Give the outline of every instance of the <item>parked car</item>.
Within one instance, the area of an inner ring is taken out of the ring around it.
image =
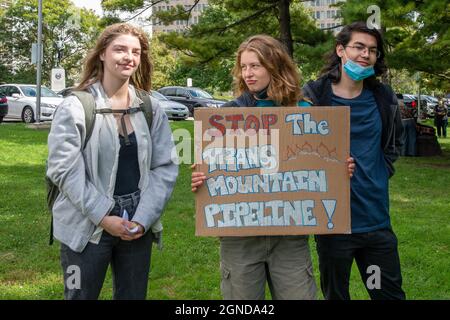
[[[8,100],[8,109],[9,107],[7,118],[16,119],[20,119],[27,123],[31,123],[35,122],[36,108],[36,94],[37,90],[36,85],[16,84],[7,84],[3,85],[0,85],[0,93],[6,96]],[[41,97],[40,120],[44,121],[48,120],[52,120],[55,108],[64,100],[54,92],[44,86],[41,86]]]
[[[8,114],[8,102],[6,96],[0,94],[0,123],[2,122],[4,117]]]
[[[170,100],[162,94],[156,91],[152,90],[151,91],[151,96],[159,101],[161,107],[162,107],[169,119],[184,120],[189,116],[189,109],[184,105],[180,103],[173,101]]]
[[[435,108],[438,104],[439,103],[438,99],[432,96],[428,95],[421,95],[421,99],[422,97],[426,102],[426,108],[425,108],[427,116],[430,117],[434,117],[434,114]]]
[[[193,116],[195,108],[202,107],[218,108],[222,106],[226,101],[214,99],[210,94],[200,88],[190,87],[170,86],[161,88],[157,91],[166,96],[170,100],[178,102],[188,107],[191,116]]]

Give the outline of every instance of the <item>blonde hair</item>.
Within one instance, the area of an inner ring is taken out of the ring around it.
[[[294,62],[287,52],[283,44],[269,35],[255,35],[244,41],[240,46],[237,52],[236,62],[233,70],[235,95],[239,96],[245,91],[249,90],[243,78],[241,68],[241,56],[244,51],[253,51],[257,56],[259,61],[267,70],[271,76],[271,80],[267,89],[268,98],[280,105],[284,106],[293,105],[297,105],[298,101],[303,99],[300,87],[300,75]]]
[[[147,37],[142,30],[129,24],[123,23],[118,23],[107,27],[98,38],[95,46],[88,54],[83,63],[83,73],[80,83],[76,89],[79,90],[84,90],[91,84],[103,79],[104,71],[103,63],[100,58],[100,54],[104,53],[109,44],[115,39],[121,35],[131,35],[137,37],[139,40],[141,48],[141,56],[140,63],[137,70],[130,79],[130,83],[137,88],[147,91],[151,90],[151,84],[152,64],[149,55],[149,42]]]

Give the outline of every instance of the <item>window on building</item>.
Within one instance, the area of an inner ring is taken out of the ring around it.
[[[316,11],[316,19],[320,19],[320,11]]]

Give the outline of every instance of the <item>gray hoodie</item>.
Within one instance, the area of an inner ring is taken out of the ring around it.
[[[81,252],[92,238],[94,232],[101,221],[114,207],[113,193],[115,185],[120,145],[116,121],[112,114],[97,114],[92,134],[84,150],[83,148],[86,132],[83,107],[76,96],[69,96],[57,107],[48,138],[48,164],[47,175],[58,187],[60,192],[53,206],[53,215],[54,237],[77,252]],[[170,157],[174,146],[171,130],[166,116],[156,99],[151,98],[153,110],[153,122],[150,134],[144,114],[140,112],[130,115],[130,120],[135,132],[138,148],[138,158],[140,173],[139,189],[141,190],[141,199],[134,216],[132,220],[141,224],[147,232],[153,226],[159,226],[162,212],[173,190],[178,173],[178,167]],[[94,96],[97,109],[111,107],[99,81],[88,88]],[[136,96],[134,87],[129,85],[131,107],[138,107],[142,101]]]

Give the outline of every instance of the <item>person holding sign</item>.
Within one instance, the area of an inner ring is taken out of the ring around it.
[[[320,78],[305,85],[304,94],[319,106],[336,106],[345,105],[351,107],[351,154],[355,161],[356,166],[354,175],[351,181],[351,212],[352,234],[340,235],[317,235],[316,240],[321,278],[321,288],[326,299],[350,299],[349,288],[349,279],[354,258],[371,299],[405,299],[405,294],[402,288],[402,280],[396,236],[392,230],[389,213],[388,179],[394,174],[393,164],[399,155],[403,130],[397,99],[391,88],[381,83],[375,78],[384,74],[386,70],[382,37],[378,30],[368,28],[364,22],[356,22],[344,27],[336,38],[335,49],[329,54],[327,63]]]
[[[266,282],[270,289],[272,299],[316,299],[316,286],[314,278],[307,236],[270,236],[220,237],[221,272],[222,276],[221,285],[221,291],[224,299],[264,299]],[[233,72],[235,80],[235,93],[239,97],[222,107],[257,107],[290,106],[296,105],[306,107],[312,104],[304,99],[299,86],[300,78],[297,68],[283,46],[278,40],[266,35],[257,35],[249,38],[241,44],[237,52],[237,57]],[[206,177],[203,172],[192,172],[192,191],[196,192],[204,183]],[[354,165],[351,158],[347,159],[349,175],[352,175]],[[271,119],[266,119],[269,124]]]
[[[149,43],[144,31],[127,24],[115,24],[106,28],[87,57],[81,82],[77,89],[60,104],[55,113],[48,139],[49,152],[47,176],[60,191],[52,207],[54,237],[61,242],[61,264],[63,271],[65,288],[64,295],[66,299],[98,299],[109,264],[113,267],[113,299],[146,299],[152,243],[162,229],[159,219],[174,187],[179,167],[172,161],[171,152],[174,146],[170,127],[165,113],[156,100],[149,97],[145,91],[151,90],[151,62],[149,58]]]

